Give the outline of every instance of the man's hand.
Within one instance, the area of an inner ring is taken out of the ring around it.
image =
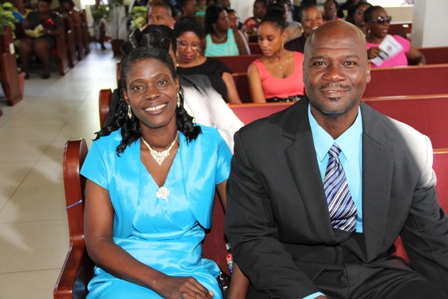
[[[155,283],[154,291],[155,291],[164,298],[171,299],[183,298],[184,299],[212,299],[214,295],[213,292],[208,291],[205,287],[200,284],[197,280],[192,277],[173,277],[164,275],[164,277]]]

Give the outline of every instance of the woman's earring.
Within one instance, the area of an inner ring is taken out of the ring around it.
[[[180,91],[178,91],[177,94],[177,107],[180,107]]]
[[[127,114],[129,119],[133,118],[132,117],[132,111],[130,105],[128,105],[128,110]]]

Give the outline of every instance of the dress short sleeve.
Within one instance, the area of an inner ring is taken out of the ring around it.
[[[230,165],[232,157],[232,154],[227,144],[224,140],[219,133],[217,133],[218,145],[218,152],[216,172],[216,185],[221,183],[226,180],[229,176],[230,172]]]
[[[108,189],[107,169],[106,164],[96,141],[94,141],[87,155],[80,172],[85,178],[91,181],[104,188],[104,189]]]

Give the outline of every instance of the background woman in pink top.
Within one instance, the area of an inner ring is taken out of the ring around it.
[[[381,6],[373,6],[364,11],[364,20],[367,28],[366,41],[368,56],[369,59],[374,59],[381,53],[379,46],[387,34],[389,29],[391,18]],[[402,45],[402,51],[393,57],[386,60],[381,64],[381,67],[404,66],[409,65],[422,65],[426,63],[424,55],[414,47],[411,45],[410,41],[397,35],[393,35],[394,39]],[[372,63],[372,67],[379,67],[373,63]]]
[[[286,34],[285,29],[287,25],[285,20],[281,12],[273,10],[268,12],[263,18],[258,28],[258,43],[264,55],[252,63],[249,67],[248,71],[249,83],[252,101],[260,103],[266,102],[295,101],[304,95],[304,88],[302,67],[303,57],[302,53],[285,50],[283,46],[286,38]]]

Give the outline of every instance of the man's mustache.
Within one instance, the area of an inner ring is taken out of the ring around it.
[[[340,83],[328,83],[319,87],[320,90],[330,87],[336,87],[348,90],[351,90],[351,87],[347,85],[344,85]]]

